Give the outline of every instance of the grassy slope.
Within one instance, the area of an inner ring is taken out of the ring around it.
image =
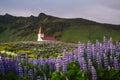
[[[97,39],[101,41],[102,41],[103,37],[104,36],[109,37],[107,38],[112,37],[113,37],[114,40],[120,40],[120,35],[119,37],[120,31],[120,30],[118,31],[117,31],[113,29],[108,29],[99,25],[89,25],[91,26],[87,25],[88,26],[84,25],[80,25],[82,26],[77,27],[79,26],[73,26],[69,27],[65,32],[64,30],[64,34],[61,39],[61,40],[65,41],[76,42],[80,41],[81,42],[87,42],[89,40],[93,42],[97,41],[95,40]]]
[[[63,19],[50,16],[43,14],[42,14],[37,17],[30,17],[26,18],[22,17],[12,17],[7,15],[7,17],[5,16],[1,18],[0,16],[0,42],[4,42],[19,41],[28,41],[26,40],[32,41],[36,41],[37,39],[37,33],[40,25],[42,24],[43,30],[44,28],[45,35],[50,36],[54,36],[59,40],[69,42],[76,42],[80,41],[83,42],[87,42],[89,40],[93,42],[97,39],[101,41],[104,35],[105,36],[109,38],[109,37],[113,37],[114,40],[119,40],[120,42],[120,26],[104,24],[97,23],[92,21],[89,21],[84,19],[78,18],[80,19]]]

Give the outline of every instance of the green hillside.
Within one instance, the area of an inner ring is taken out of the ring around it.
[[[69,42],[79,42],[77,41],[85,42],[89,40],[93,42],[97,39],[100,40],[102,40],[103,36],[109,37],[113,37],[114,40],[119,40],[120,42],[120,25],[103,24],[88,20],[80,18],[72,19],[67,19],[50,16],[43,13],[42,13],[37,17],[32,16],[28,17],[18,17],[12,16],[8,14],[4,15],[0,15],[0,42],[6,42],[23,41],[35,41],[37,40],[37,36],[38,30],[41,24],[45,35],[49,36],[53,36],[57,38],[57,40]]]

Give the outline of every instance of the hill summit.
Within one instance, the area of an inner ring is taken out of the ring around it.
[[[60,18],[48,15],[45,14],[45,13],[41,13],[37,16],[39,17],[36,17],[32,15],[29,17],[18,17],[10,15],[11,14],[0,15],[0,42],[6,42],[23,41],[37,41],[37,34],[40,26],[42,26],[43,30],[44,30],[44,34],[48,36],[52,36],[56,38],[58,40],[68,42],[79,42],[77,41],[85,42],[89,40],[95,42],[96,39],[101,40],[102,40],[103,36],[109,37],[113,37],[114,40],[120,40],[119,33],[120,35],[120,25],[104,24],[93,21],[80,18],[74,18],[68,19],[64,18]]]

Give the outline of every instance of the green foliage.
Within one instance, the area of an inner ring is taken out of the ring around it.
[[[28,76],[26,75],[24,75],[22,79],[23,80],[29,80]],[[20,78],[20,80],[21,80],[21,79]]]
[[[19,80],[19,78],[16,74],[11,71],[10,71],[6,73],[5,80]]]
[[[80,70],[80,68],[78,64],[78,62],[72,62],[74,63],[70,63],[68,66],[67,76],[69,80],[86,80],[88,78],[82,75],[86,74],[83,72],[85,71]]]
[[[119,28],[116,26],[113,28],[107,29],[106,26],[102,25],[98,25],[100,24],[96,25],[72,25],[72,26],[67,28],[64,32],[63,34],[64,34],[61,39],[63,41],[72,42],[76,42],[77,44],[78,41],[87,43],[86,42],[89,40],[92,42],[95,42],[97,38],[100,42],[101,40],[102,42],[103,36],[109,37],[107,38],[111,37],[115,39],[116,40],[120,40],[118,34],[120,34],[120,32],[117,32],[120,31],[120,29],[117,30],[119,31],[116,31],[116,28]]]
[[[98,79],[101,80],[120,80],[120,72],[119,71],[115,71],[114,68],[112,68],[109,70],[102,69],[96,73],[98,74]]]
[[[66,80],[65,74],[58,72],[54,71],[56,72],[53,72],[51,80]]]

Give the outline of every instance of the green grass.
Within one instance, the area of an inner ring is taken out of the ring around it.
[[[95,42],[97,40],[102,41],[104,35],[105,36],[108,38],[112,37],[114,40],[120,40],[120,35],[119,37],[120,31],[120,30],[118,31],[117,31],[113,29],[106,29],[105,27],[97,25],[82,25],[80,26],[72,26],[68,28],[65,30],[63,35],[61,39],[63,41],[78,42],[78,41],[82,42],[86,42],[85,43],[89,40],[92,42]]]

